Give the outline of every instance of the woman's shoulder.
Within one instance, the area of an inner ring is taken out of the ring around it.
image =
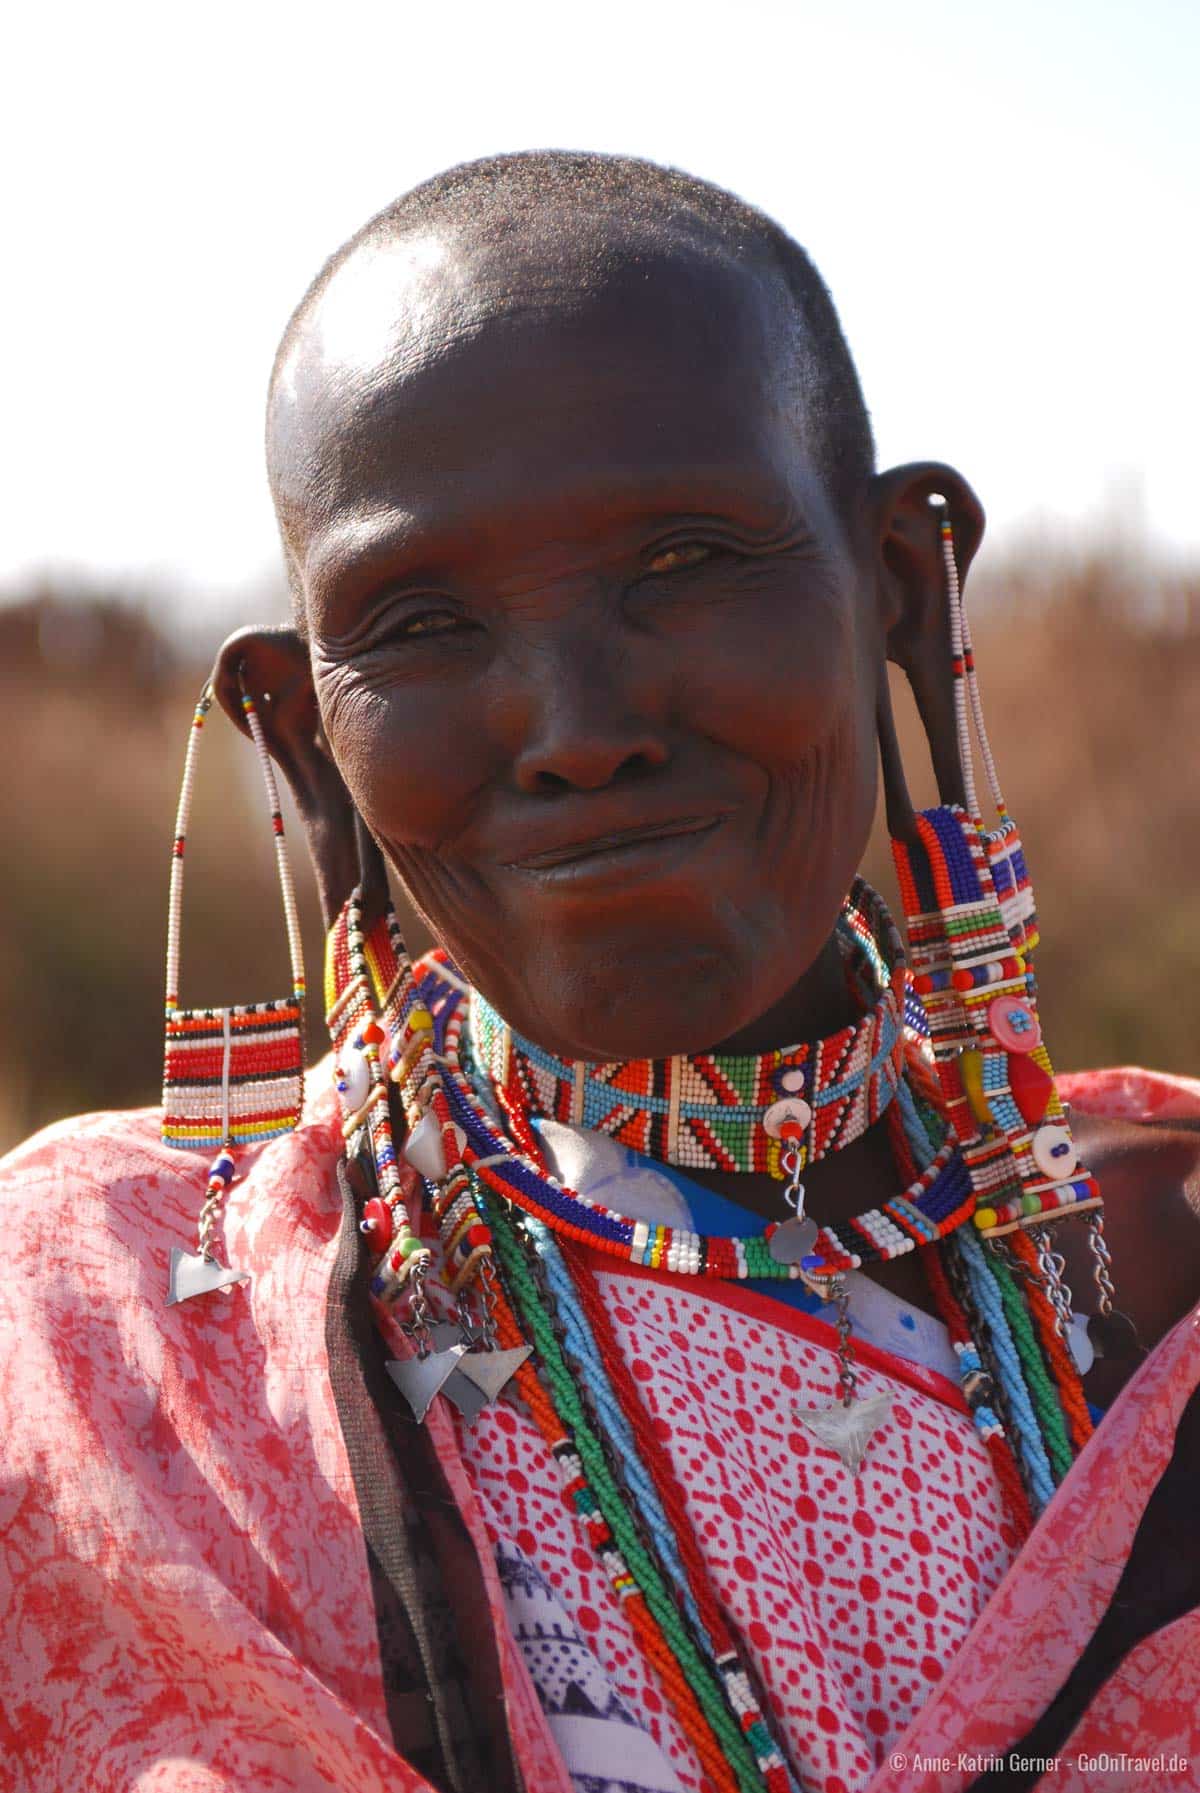
[[[213,1152],[187,1150],[163,1140],[158,1106],[73,1116],[50,1124],[0,1159],[0,1204],[9,1255],[24,1259],[29,1269],[65,1258],[79,1261],[94,1252],[143,1259],[166,1239],[192,1249]],[[237,1176],[229,1204],[249,1223],[266,1210],[315,1201],[324,1207],[341,1136],[328,1058],[309,1072],[303,1120],[294,1133],[237,1153]]]
[[[1128,1065],[1060,1074],[1057,1080],[1061,1095],[1074,1111],[1140,1124],[1156,1124],[1173,1121],[1200,1127],[1200,1078]]]
[[[1104,1202],[1105,1235],[1112,1257],[1118,1307],[1132,1318],[1143,1346],[1150,1349],[1200,1302],[1200,1079],[1125,1066],[1059,1076],[1059,1090],[1070,1106],[1072,1127],[1083,1161],[1097,1179]],[[1055,1229],[1067,1261],[1067,1278],[1085,1312],[1094,1307],[1092,1284],[1094,1268],[1079,1230],[1068,1224]]]

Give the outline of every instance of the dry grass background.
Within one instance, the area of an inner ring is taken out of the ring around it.
[[[1039,965],[1048,1038],[1060,1068],[1133,1061],[1200,1074],[1200,857],[1197,734],[1200,729],[1200,575],[1175,574],[1116,544],[1048,565],[1042,556],[1013,556],[981,571],[969,593],[989,723],[1009,801],[1024,833],[1046,937]],[[186,731],[205,660],[154,625],[151,608],[39,592],[0,611],[0,835],[0,1148],[48,1121],[78,1111],[155,1102],[160,1074],[162,974],[169,847]],[[289,980],[255,757],[218,718],[205,735],[188,868],[182,999],[189,1003],[257,1000],[284,994]],[[302,847],[295,854],[306,920],[310,986],[319,988],[320,934]],[[932,800],[920,739],[905,711],[905,756],[916,797]],[[883,835],[872,846],[867,871],[895,899]],[[321,1017],[313,1003],[312,1055],[322,1047]]]

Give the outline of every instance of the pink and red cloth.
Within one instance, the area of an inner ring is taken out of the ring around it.
[[[0,1287],[6,1346],[0,1361],[0,1589],[4,1650],[0,1780],[39,1793],[346,1789],[398,1793],[434,1785],[394,1738],[422,1736],[422,1702],[397,1693],[389,1656],[400,1621],[383,1622],[379,1478],[363,1474],[365,1438],[380,1420],[337,1353],[350,1233],[335,1171],[341,1135],[327,1067],[316,1073],[303,1127],[246,1158],[223,1219],[227,1258],[252,1276],[237,1290],[169,1308],[164,1302],[171,1246],[192,1247],[207,1161],[160,1144],[157,1113],[93,1117],[48,1129],[0,1166],[7,1272]],[[1200,1374],[1199,1308],[1170,1332],[1126,1387],[1021,1550],[1001,1522],[987,1459],[955,1387],[936,1372],[863,1345],[863,1388],[890,1387],[895,1406],[857,1480],[795,1422],[794,1406],[824,1404],[836,1384],[831,1330],[744,1291],[605,1266],[599,1269],[625,1354],[680,1474],[714,1581],[755,1662],[804,1785],[825,1793],[962,1793],[974,1771],[940,1764],[995,1754],[1024,1734],[1063,1683],[1105,1611]],[[442,1481],[422,1507],[438,1548],[457,1552],[485,1593],[475,1632],[481,1676],[529,1793],[571,1793],[566,1737],[519,1631],[531,1599],[591,1648],[599,1680],[683,1790],[703,1782],[563,1504],[539,1438],[520,1407],[503,1399],[463,1435],[438,1401],[426,1429]],[[1177,1753],[1200,1767],[1200,1612],[1190,1611],[1142,1640],[1098,1691],[1042,1789],[1140,1789],[1139,1770],[1078,1767],[1078,1759]],[[1060,1080],[1073,1104],[1138,1119],[1200,1117],[1200,1083],[1121,1070]],[[534,1593],[512,1591],[525,1562]]]

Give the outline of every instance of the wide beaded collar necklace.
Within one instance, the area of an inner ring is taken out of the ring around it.
[[[894,1199],[836,1226],[794,1220],[740,1237],[713,1237],[628,1216],[562,1183],[547,1170],[532,1123],[538,1114],[582,1122],[662,1159],[661,1140],[674,1136],[676,1163],[745,1170],[768,1169],[796,1186],[803,1164],[847,1144],[882,1114],[901,1086],[905,1063],[920,1077],[919,1031],[905,1026],[906,969],[898,937],[881,899],[860,881],[845,905],[841,930],[848,939],[848,965],[867,966],[881,995],[861,1022],[830,1039],[736,1060],[714,1055],[662,1064],[574,1067],[521,1042],[436,954],[414,966],[421,1000],[436,1018],[439,1061],[450,1115],[463,1134],[465,1162],[487,1187],[554,1230],[623,1260],[679,1273],[727,1279],[825,1277],[931,1244],[971,1216],[975,1198],[953,1135],[945,1135],[930,1160]],[[928,1074],[921,1078],[927,1098],[936,1099]]]
[[[905,1001],[909,977],[899,936],[881,899],[859,879],[844,907],[837,934],[852,991],[866,1010],[860,1020],[824,1039],[749,1056],[714,1053],[609,1063],[566,1062],[513,1032],[479,992],[470,995],[464,1054],[499,1093],[517,1087],[525,1112],[608,1134],[622,1144],[680,1168],[767,1173],[782,1179],[789,1145],[802,1168],[853,1142],[884,1114],[900,1083],[905,1063]]]

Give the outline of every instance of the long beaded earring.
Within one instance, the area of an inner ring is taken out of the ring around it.
[[[195,709],[187,749],[173,845],[168,918],[162,1139],[169,1145],[215,1152],[198,1225],[198,1252],[172,1248],[168,1305],[244,1281],[246,1274],[219,1262],[213,1243],[213,1231],[236,1167],[235,1148],[257,1145],[294,1129],[299,1123],[303,1099],[303,1019],[305,984],[300,930],[274,772],[253,699],[243,692],[242,707],[260,761],[271,817],[292,973],[292,996],[273,1001],[228,1007],[184,1009],[179,1006],[179,973],[184,859],[200,737],[214,698],[211,682],[206,683]]]
[[[969,623],[963,604],[948,506],[936,495],[929,500],[937,518],[948,600],[955,725],[965,804],[947,803],[916,813],[906,839],[893,837],[892,846],[909,932],[915,991],[928,1017],[933,1054],[949,1116],[976,1192],[975,1231],[985,1243],[1004,1241],[1022,1273],[1043,1279],[1058,1338],[1065,1340],[1071,1320],[1070,1293],[1061,1279],[1061,1261],[1050,1244],[1050,1223],[1072,1214],[1087,1217],[1103,1316],[1113,1304],[1099,1188],[1080,1162],[1041,1032],[1033,957],[1039,938],[1034,898],[1018,830],[1003,797],[985,725]],[[985,828],[976,788],[971,733],[973,723],[998,824]]]

